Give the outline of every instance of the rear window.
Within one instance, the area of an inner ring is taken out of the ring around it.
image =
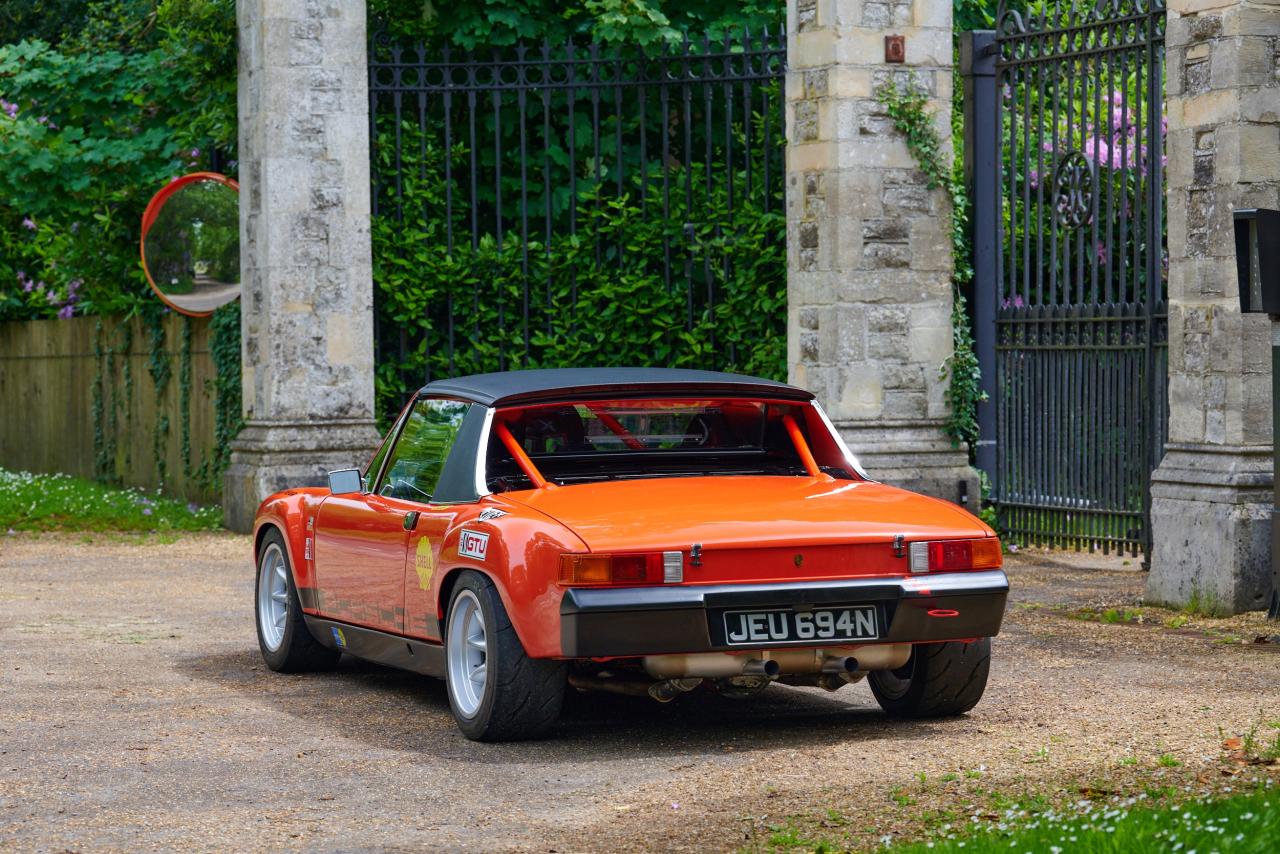
[[[802,475],[806,473],[796,447],[783,424],[783,416],[791,414],[805,435],[808,431],[805,405],[741,399],[647,399],[572,402],[498,411],[496,418],[506,425],[514,438],[545,478],[561,485],[610,479],[740,474]],[[529,480],[496,433],[490,438],[487,473],[489,488],[495,491],[529,488]],[[846,478],[852,476],[837,465],[828,472]]]

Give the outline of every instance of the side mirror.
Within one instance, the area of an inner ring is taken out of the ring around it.
[[[344,469],[330,472],[328,476],[329,488],[332,494],[338,495],[364,492],[361,472],[357,469]]]

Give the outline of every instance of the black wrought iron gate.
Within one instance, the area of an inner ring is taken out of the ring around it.
[[[1033,12],[1003,4],[994,38],[998,175],[993,226],[995,367],[993,496],[1001,525],[1014,541],[1030,544],[1150,553],[1150,474],[1160,459],[1167,432],[1164,169],[1163,66],[1165,12],[1163,0],[1100,0],[1095,5],[1054,1]]]

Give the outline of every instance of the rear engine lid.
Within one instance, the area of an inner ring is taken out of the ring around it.
[[[794,477],[736,476],[626,480],[506,493],[505,498],[525,504],[552,517],[573,530],[593,552],[630,552],[681,551],[688,554],[695,543],[701,545],[701,567],[685,575],[688,581],[729,581],[743,578],[791,580],[869,574],[906,574],[906,562],[891,546],[900,534],[904,541],[985,537],[993,534],[983,523],[953,504],[873,482],[841,480],[825,481]],[[746,561],[755,569],[744,574]]]

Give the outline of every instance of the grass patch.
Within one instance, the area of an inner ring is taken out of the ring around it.
[[[1280,792],[1267,785],[1249,793],[1221,799],[1202,798],[1173,807],[1155,809],[1144,805],[1146,798],[1140,795],[1104,805],[1084,800],[1065,810],[1036,812],[1011,808],[993,830],[981,831],[962,838],[946,838],[924,843],[890,846],[889,851],[905,854],[1004,852],[1110,852],[1133,851],[1269,852],[1280,851]]]
[[[1145,621],[1141,609],[1134,608],[1116,607],[1102,609],[1085,606],[1067,611],[1068,616],[1079,620],[1112,624],[1140,624]]]
[[[0,469],[0,532],[35,531],[114,531],[118,532],[205,531],[221,530],[222,514],[219,507],[203,507],[133,489],[120,489],[62,474],[34,474]]]
[[[1182,610],[1186,614],[1205,617],[1218,618],[1231,616],[1232,611],[1213,591],[1202,591],[1199,587],[1195,586]]]

